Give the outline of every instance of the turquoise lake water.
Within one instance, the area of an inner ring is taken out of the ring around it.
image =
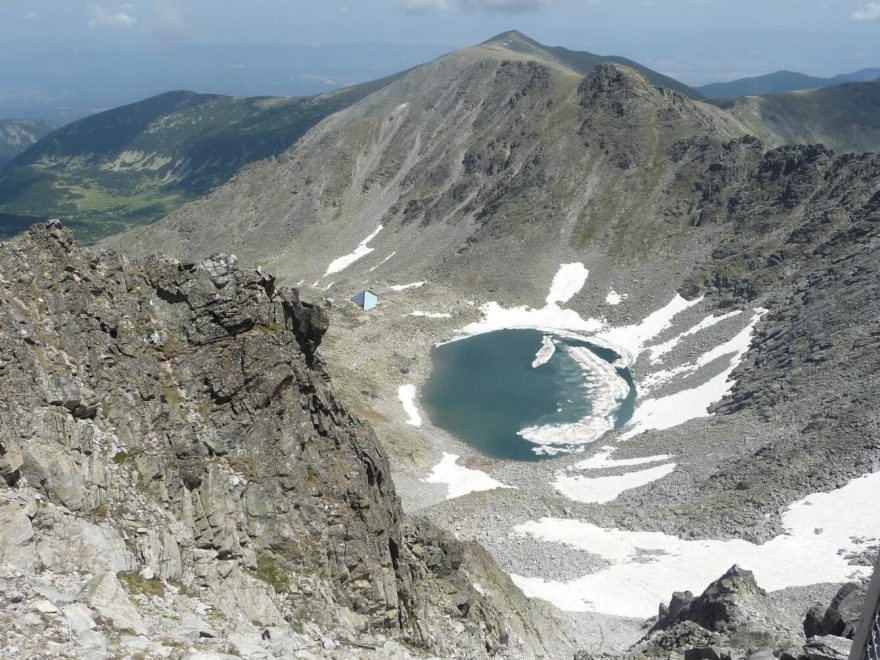
[[[536,445],[516,434],[526,427],[571,423],[586,418],[593,412],[583,367],[563,347],[585,347],[611,364],[620,357],[609,349],[566,338],[553,337],[558,347],[548,362],[536,368],[531,366],[546,334],[537,330],[502,330],[471,337],[435,347],[432,352],[433,371],[423,390],[422,405],[434,425],[440,427],[486,454],[497,458],[530,461],[544,460],[549,457],[535,452]],[[615,428],[621,428],[632,416],[636,394],[631,374],[625,369],[617,369],[618,374],[630,385],[629,395],[621,403],[615,417]]]

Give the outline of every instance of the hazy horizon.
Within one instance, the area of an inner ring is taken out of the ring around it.
[[[245,5],[204,0],[137,0],[133,2],[94,2],[82,0],[6,0],[0,9],[0,118],[23,113],[63,121],[172,89],[243,95],[306,95],[391,74],[449,51],[483,41],[513,28],[547,45],[626,57],[693,86],[765,74],[784,69],[825,77],[880,65],[880,3],[861,0],[818,1],[807,6],[800,0],[617,0],[396,0],[320,2],[316,0],[255,0]]]

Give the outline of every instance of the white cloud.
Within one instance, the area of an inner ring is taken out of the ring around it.
[[[516,13],[532,11],[560,4],[561,0],[460,0],[466,9],[484,10],[492,12],[511,13]]]
[[[399,7],[404,11],[411,13],[423,13],[436,10],[444,10],[448,8],[448,0],[398,0]]]
[[[178,41],[186,37],[189,31],[189,27],[186,18],[181,10],[169,2],[161,0],[154,5],[153,19],[150,29],[151,35],[161,41]]]
[[[109,10],[99,5],[94,6],[91,11],[87,26],[91,28],[118,27],[132,27],[137,23],[137,19],[129,12],[135,7],[131,4],[125,4],[113,9]]]
[[[851,14],[851,18],[856,21],[880,21],[880,3],[876,2],[868,2],[864,9],[856,11]]]

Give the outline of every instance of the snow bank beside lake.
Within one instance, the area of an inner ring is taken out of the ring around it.
[[[622,439],[628,439],[648,429],[660,430],[679,425],[689,420],[710,415],[709,407],[721,400],[736,384],[730,377],[749,349],[754,328],[767,310],[757,309],[748,325],[734,337],[704,354],[695,363],[672,370],[676,376],[693,372],[728,354],[730,358],[727,366],[722,372],[700,385],[661,397],[641,399],[636,408]]]
[[[585,268],[584,263],[579,263],[564,264],[560,267],[553,279],[546,301],[547,305],[560,304],[565,304],[582,289],[589,275],[589,270]]]
[[[398,396],[408,417],[406,423],[416,427],[420,427],[422,423],[422,419],[416,404],[417,392],[415,385],[408,384],[399,386]]]
[[[442,459],[432,470],[430,475],[422,481],[427,483],[446,484],[448,488],[446,499],[453,499],[474,492],[492,490],[498,488],[514,488],[492,478],[486,473],[461,466],[457,463],[459,456],[444,452]]]

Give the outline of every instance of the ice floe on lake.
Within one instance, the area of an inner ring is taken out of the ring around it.
[[[514,581],[528,596],[542,598],[565,610],[590,611],[622,616],[643,618],[656,614],[658,602],[667,602],[673,591],[689,590],[698,594],[735,563],[754,572],[759,585],[770,591],[825,582],[843,582],[857,575],[866,575],[871,569],[848,564],[844,555],[849,551],[859,550],[874,537],[880,536],[880,507],[876,507],[876,495],[880,490],[879,472],[859,478],[834,492],[813,494],[793,504],[782,516],[784,533],[761,545],[742,540],[687,540],[657,532],[637,532],[604,528],[578,520],[547,518],[518,525],[515,531],[549,542],[560,543],[598,555],[610,563],[608,567],[568,582],[548,581],[538,577],[512,576]]]
[[[585,379],[584,386],[592,408],[590,415],[584,419],[567,423],[527,427],[517,433],[526,440],[538,446],[569,447],[592,443],[615,427],[616,415],[622,401],[630,394],[630,384],[620,376],[613,365],[600,357],[587,347],[577,347],[567,346],[563,349],[582,366]]]
[[[656,364],[682,340],[742,313],[737,311],[715,316],[709,316],[669,341],[652,345],[652,341],[672,327],[675,317],[701,303],[703,298],[688,300],[676,293],[668,303],[634,324],[612,328],[605,318],[584,318],[577,311],[560,307],[579,292],[586,282],[589,272],[581,262],[559,266],[542,309],[525,306],[506,308],[493,301],[480,306],[482,318],[463,327],[461,335],[451,340],[506,329],[535,329],[557,337],[580,339],[613,351],[621,357],[612,365],[592,354],[592,358],[582,354],[588,386],[599,400],[593,415],[579,422],[523,429],[519,435],[536,444],[536,453],[557,453],[571,450],[572,446],[590,444],[615,427],[615,415],[624,397],[624,381],[616,369],[633,366],[644,351],[649,351],[651,363]],[[629,437],[648,429],[665,429],[708,414],[708,408],[731,390],[734,384],[729,377],[749,348],[753,329],[764,310],[759,310],[745,330],[705,354],[697,362],[643,376],[636,383],[640,398],[623,438]],[[673,379],[689,375],[728,353],[731,357],[729,368],[707,381],[666,397],[644,399],[644,395]],[[545,348],[543,344],[533,366],[540,366]]]
[[[514,488],[494,479],[484,472],[464,467],[457,463],[459,456],[451,453],[444,453],[441,461],[434,466],[429,476],[422,481],[429,483],[446,484],[448,488],[446,499],[453,499],[474,492],[492,490],[498,488]]]
[[[551,336],[544,335],[542,339],[542,343],[532,363],[531,367],[536,368],[547,363],[555,353],[556,345]]]

